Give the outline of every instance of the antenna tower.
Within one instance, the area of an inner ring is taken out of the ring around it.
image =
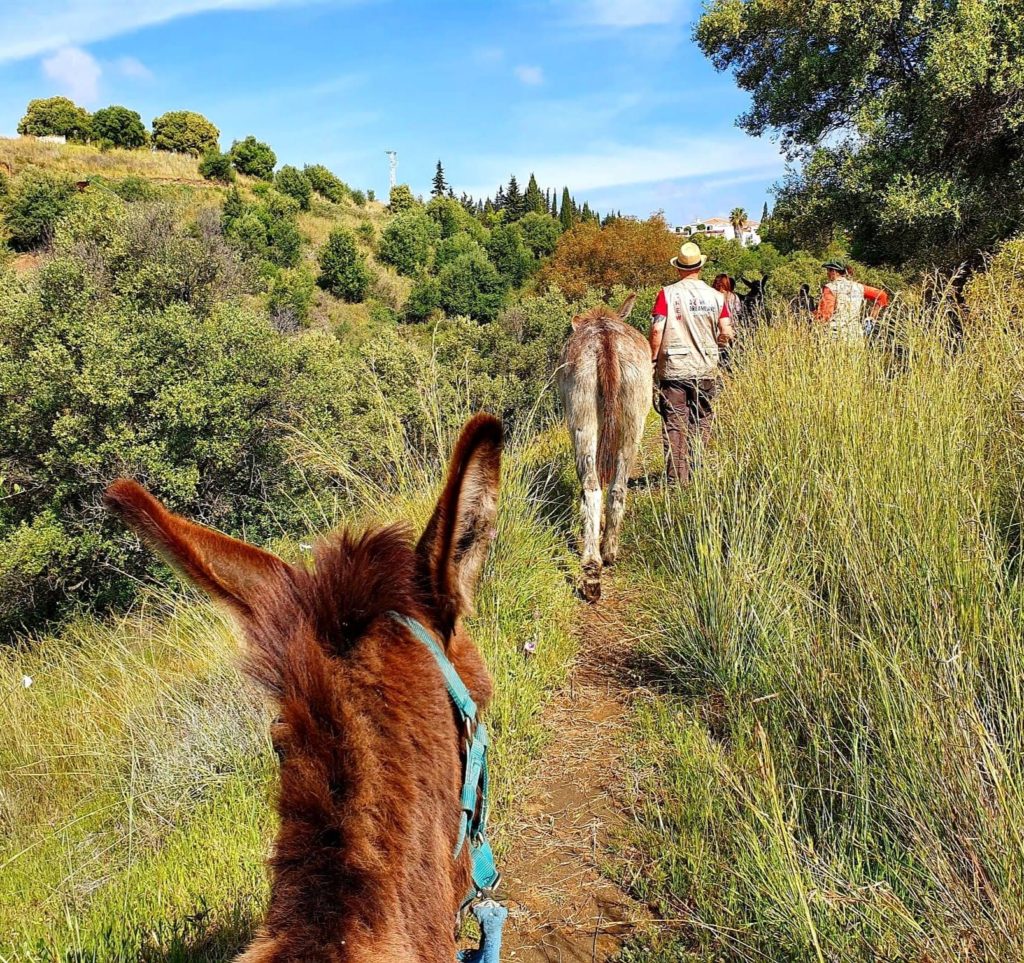
[[[389,160],[389,180],[390,188],[394,188],[397,183],[397,165],[398,167],[397,151],[393,150],[386,150],[385,152]]]

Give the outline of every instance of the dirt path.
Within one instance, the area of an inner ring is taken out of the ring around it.
[[[621,595],[614,578],[606,574],[603,600],[592,606],[580,605],[579,623],[580,651],[565,688],[546,709],[545,722],[553,734],[536,767],[534,779],[526,788],[520,823],[508,828],[516,840],[512,860],[505,865],[503,890],[510,912],[503,958],[523,963],[589,963],[613,958],[625,940],[645,918],[646,908],[634,902],[605,872],[617,862],[613,848],[625,825],[628,806],[623,763],[630,695],[637,683],[628,665],[632,639],[619,619]]]

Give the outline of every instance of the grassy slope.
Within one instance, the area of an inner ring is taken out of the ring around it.
[[[0,659],[0,959],[192,960],[221,959],[246,939],[265,899],[263,864],[274,826],[270,805],[275,767],[267,736],[268,711],[240,679],[233,665],[235,644],[228,624],[206,603],[183,597],[160,599],[116,623],[80,622],[55,638],[42,639]],[[495,677],[497,698],[489,717],[496,739],[495,815],[499,853],[503,817],[543,734],[536,717],[548,691],[559,682],[571,657],[571,593],[564,577],[564,546],[536,514],[545,497],[535,471],[521,464],[507,471],[499,533],[472,627]],[[420,493],[394,501],[389,516],[425,520],[432,497]],[[537,654],[527,659],[522,645],[535,641]],[[22,688],[22,675],[32,676],[32,688]]]
[[[638,816],[638,841],[647,854],[645,895],[661,903],[664,918],[677,921],[652,952],[658,960],[1004,960],[1024,958],[1024,640],[1020,554],[1024,446],[1019,389],[1024,373],[1024,339],[1000,318],[975,318],[979,336],[954,358],[924,324],[928,319],[907,319],[906,353],[896,358],[826,347],[798,327],[766,331],[722,398],[716,444],[692,488],[672,498],[639,498],[626,555],[634,578],[651,586],[637,614],[666,684],[639,712],[635,763],[644,805]]]

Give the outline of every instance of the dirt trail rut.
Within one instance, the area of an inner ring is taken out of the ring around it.
[[[581,605],[577,629],[580,639],[579,654],[565,686],[545,710],[545,721],[553,736],[536,764],[534,777],[525,789],[518,823],[508,827],[514,843],[511,859],[506,859],[503,889],[510,912],[503,958],[521,963],[590,963],[614,958],[624,941],[644,921],[647,911],[610,879],[606,869],[617,862],[614,848],[628,818],[624,761],[630,695],[638,682],[629,667],[631,639],[618,614],[622,598],[613,578],[606,574],[605,597],[594,606]]]

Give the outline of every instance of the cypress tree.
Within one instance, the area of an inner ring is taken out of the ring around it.
[[[449,193],[450,188],[446,180],[444,170],[440,159],[437,161],[435,174],[433,178],[431,194],[432,197],[442,197]]]
[[[761,222],[762,224],[769,219],[769,210],[767,201],[765,201],[763,207],[761,218]]]
[[[529,181],[524,200],[525,212],[546,213],[547,209],[547,204],[543,196],[540,191],[534,174],[531,172]]]
[[[560,221],[564,230],[568,230],[572,227],[574,222],[573,203],[567,187],[565,187],[562,194],[561,205]]]

